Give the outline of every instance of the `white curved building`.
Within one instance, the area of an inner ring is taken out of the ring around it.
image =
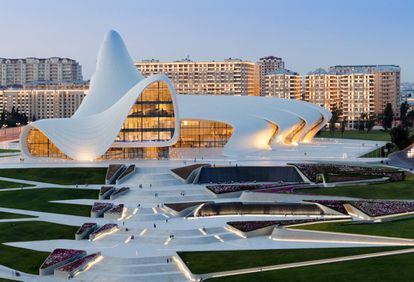
[[[223,154],[235,156],[261,150],[269,150],[278,144],[293,145],[310,142],[315,134],[326,124],[331,115],[326,109],[303,101],[265,97],[239,96],[185,95],[176,94],[170,80],[163,73],[144,78],[135,67],[121,38],[115,31],[109,31],[99,52],[96,70],[91,80],[89,92],[77,111],[71,118],[39,120],[26,126],[20,137],[23,156],[31,157],[68,158],[76,160],[117,159],[130,158],[161,158],[168,157],[170,147],[223,147]]]

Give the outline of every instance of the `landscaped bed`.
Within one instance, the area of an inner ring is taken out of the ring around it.
[[[0,180],[0,189],[15,188],[29,187],[33,187],[35,185],[21,183],[17,182],[13,182],[9,181]]]
[[[106,168],[84,167],[70,168],[33,168],[0,169],[0,176],[5,177],[43,182],[67,185],[82,184],[103,184],[105,181]]]
[[[303,188],[308,186],[307,184],[303,184],[281,183],[275,183],[273,184],[232,184],[210,185],[206,186],[206,188],[215,194],[223,194],[235,192],[250,191],[261,192],[265,192],[270,190],[274,191],[279,190],[283,192],[292,190],[296,187],[297,188]]]
[[[375,200],[344,201],[338,200],[313,200],[308,202],[318,203],[324,206],[328,207],[337,211],[344,214],[348,214],[344,206],[344,205],[348,204],[356,208],[371,217],[378,217],[398,214],[402,214],[414,212],[414,202],[408,201],[397,201]]]
[[[318,218],[314,218],[312,219],[307,219],[285,220],[277,220],[255,221],[243,221],[227,222],[227,224],[236,229],[242,232],[249,232],[270,226],[293,226],[299,224],[316,222],[320,221],[324,221],[324,219]]]
[[[0,220],[5,219],[11,219],[28,218],[35,218],[37,217],[29,215],[21,214],[12,213],[4,212],[0,212]]]
[[[294,164],[310,181],[315,182],[320,181],[317,177],[318,175],[323,174],[326,182],[341,182],[361,180],[379,179],[380,178],[387,177],[389,181],[400,181],[404,180],[405,176],[404,172],[399,170],[386,167],[372,166],[356,166],[352,165],[332,164],[322,164],[317,163],[313,164]]]
[[[414,269],[411,264],[414,260],[414,253],[403,254],[388,256],[341,262],[317,265],[313,266],[300,267],[255,273],[231,276],[207,280],[214,282],[239,282],[262,281],[282,281],[286,282],[309,281],[325,281],[346,282],[350,281],[355,282],[394,281],[405,282],[411,282],[414,275]]]
[[[90,206],[86,205],[67,204],[55,203],[49,201],[80,199],[96,199],[98,191],[89,189],[79,189],[47,188],[43,188],[41,189],[33,189],[1,192],[0,203],[0,207],[20,209],[38,211],[65,214],[84,216],[89,216],[90,210]]]
[[[317,188],[299,189],[294,192],[304,194],[319,195],[340,196],[360,198],[369,199],[405,199],[410,200],[414,199],[414,175],[408,175],[404,181],[386,183],[363,185],[343,186],[339,187],[325,188]]]
[[[349,221],[335,222],[324,222],[307,225],[297,226],[291,228],[298,229],[321,231],[334,232],[347,233],[368,235],[377,236],[395,237],[402,238],[407,238],[414,239],[414,219],[400,219],[402,220],[391,221],[379,223],[362,223]]]
[[[86,253],[84,250],[68,249],[62,249],[58,248],[51,252],[39,269],[39,275],[48,275],[53,274],[54,270],[70,262],[80,258],[86,255]]]
[[[199,274],[240,269],[253,267],[257,267],[305,261],[320,259],[362,254],[394,250],[403,248],[401,247],[362,247],[358,248],[354,247],[352,248],[322,248],[300,249],[259,250],[233,251],[213,251],[191,252],[179,252],[178,254],[194,274]]]
[[[89,235],[89,239],[92,240],[92,241],[97,239],[98,238],[111,233],[114,232],[119,229],[117,224],[106,224],[97,229]]]
[[[0,223],[0,243],[26,241],[46,240],[63,239],[73,239],[73,235],[79,227],[75,226],[70,226],[38,221],[21,221],[19,222],[14,222]],[[21,248],[13,247],[2,244],[0,244],[0,264],[21,271],[33,274],[38,274],[39,268],[49,254],[48,252],[42,252]]]

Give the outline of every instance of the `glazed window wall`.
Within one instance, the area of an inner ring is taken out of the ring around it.
[[[173,146],[178,148],[183,147],[193,147],[197,148],[208,147],[223,147],[227,142],[230,138],[233,131],[232,127],[226,124],[221,122],[202,120],[182,120],[180,123],[180,136],[178,142]]]
[[[32,128],[29,132],[28,136],[26,140],[29,153],[33,156],[38,157],[61,158],[69,158],[57,148],[40,130]]]
[[[169,147],[155,147],[125,148],[111,147],[103,156],[98,159],[157,159],[165,159],[169,157]]]
[[[167,84],[164,82],[154,82],[147,87],[141,94],[131,109],[116,140],[118,142],[134,142],[157,141],[168,141],[173,138],[175,124],[173,102]]]

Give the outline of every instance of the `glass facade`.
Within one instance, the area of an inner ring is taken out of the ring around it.
[[[131,109],[115,141],[118,142],[131,142],[160,141],[167,141],[171,140],[174,134],[174,127],[175,123],[173,101],[167,85],[165,82],[154,82],[147,87],[141,94]]]
[[[39,157],[58,158],[69,158],[57,148],[42,132],[37,129],[32,128],[29,132],[26,140],[29,153],[33,156]]]
[[[103,155],[98,159],[161,159],[169,157],[169,146],[163,146],[157,143],[157,147],[139,147],[141,142],[166,142],[172,140],[175,130],[175,117],[173,101],[168,86],[165,82],[154,82],[147,87],[141,94],[129,112],[115,141],[115,144]],[[182,120],[180,123],[180,136],[177,142],[173,147],[177,148],[186,147],[202,148],[209,147],[223,147],[229,139],[233,131],[232,127],[224,123],[215,121],[199,120]],[[37,129],[31,129],[27,139],[27,146],[31,155],[36,157],[67,158],[42,132]]]
[[[182,120],[180,123],[180,136],[178,142],[173,146],[177,148],[186,147],[193,147],[197,148],[208,147],[223,147],[227,142],[231,136],[233,131],[232,127],[224,123],[215,121],[201,120]]]

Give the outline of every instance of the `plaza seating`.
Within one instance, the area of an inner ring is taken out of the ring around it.
[[[389,181],[401,181],[405,179],[405,176],[404,172],[399,170],[385,167],[377,167],[359,166],[336,164],[292,164],[297,168],[312,182],[317,182],[317,175],[323,174],[328,182],[338,182],[373,179],[377,178],[388,177]]]

